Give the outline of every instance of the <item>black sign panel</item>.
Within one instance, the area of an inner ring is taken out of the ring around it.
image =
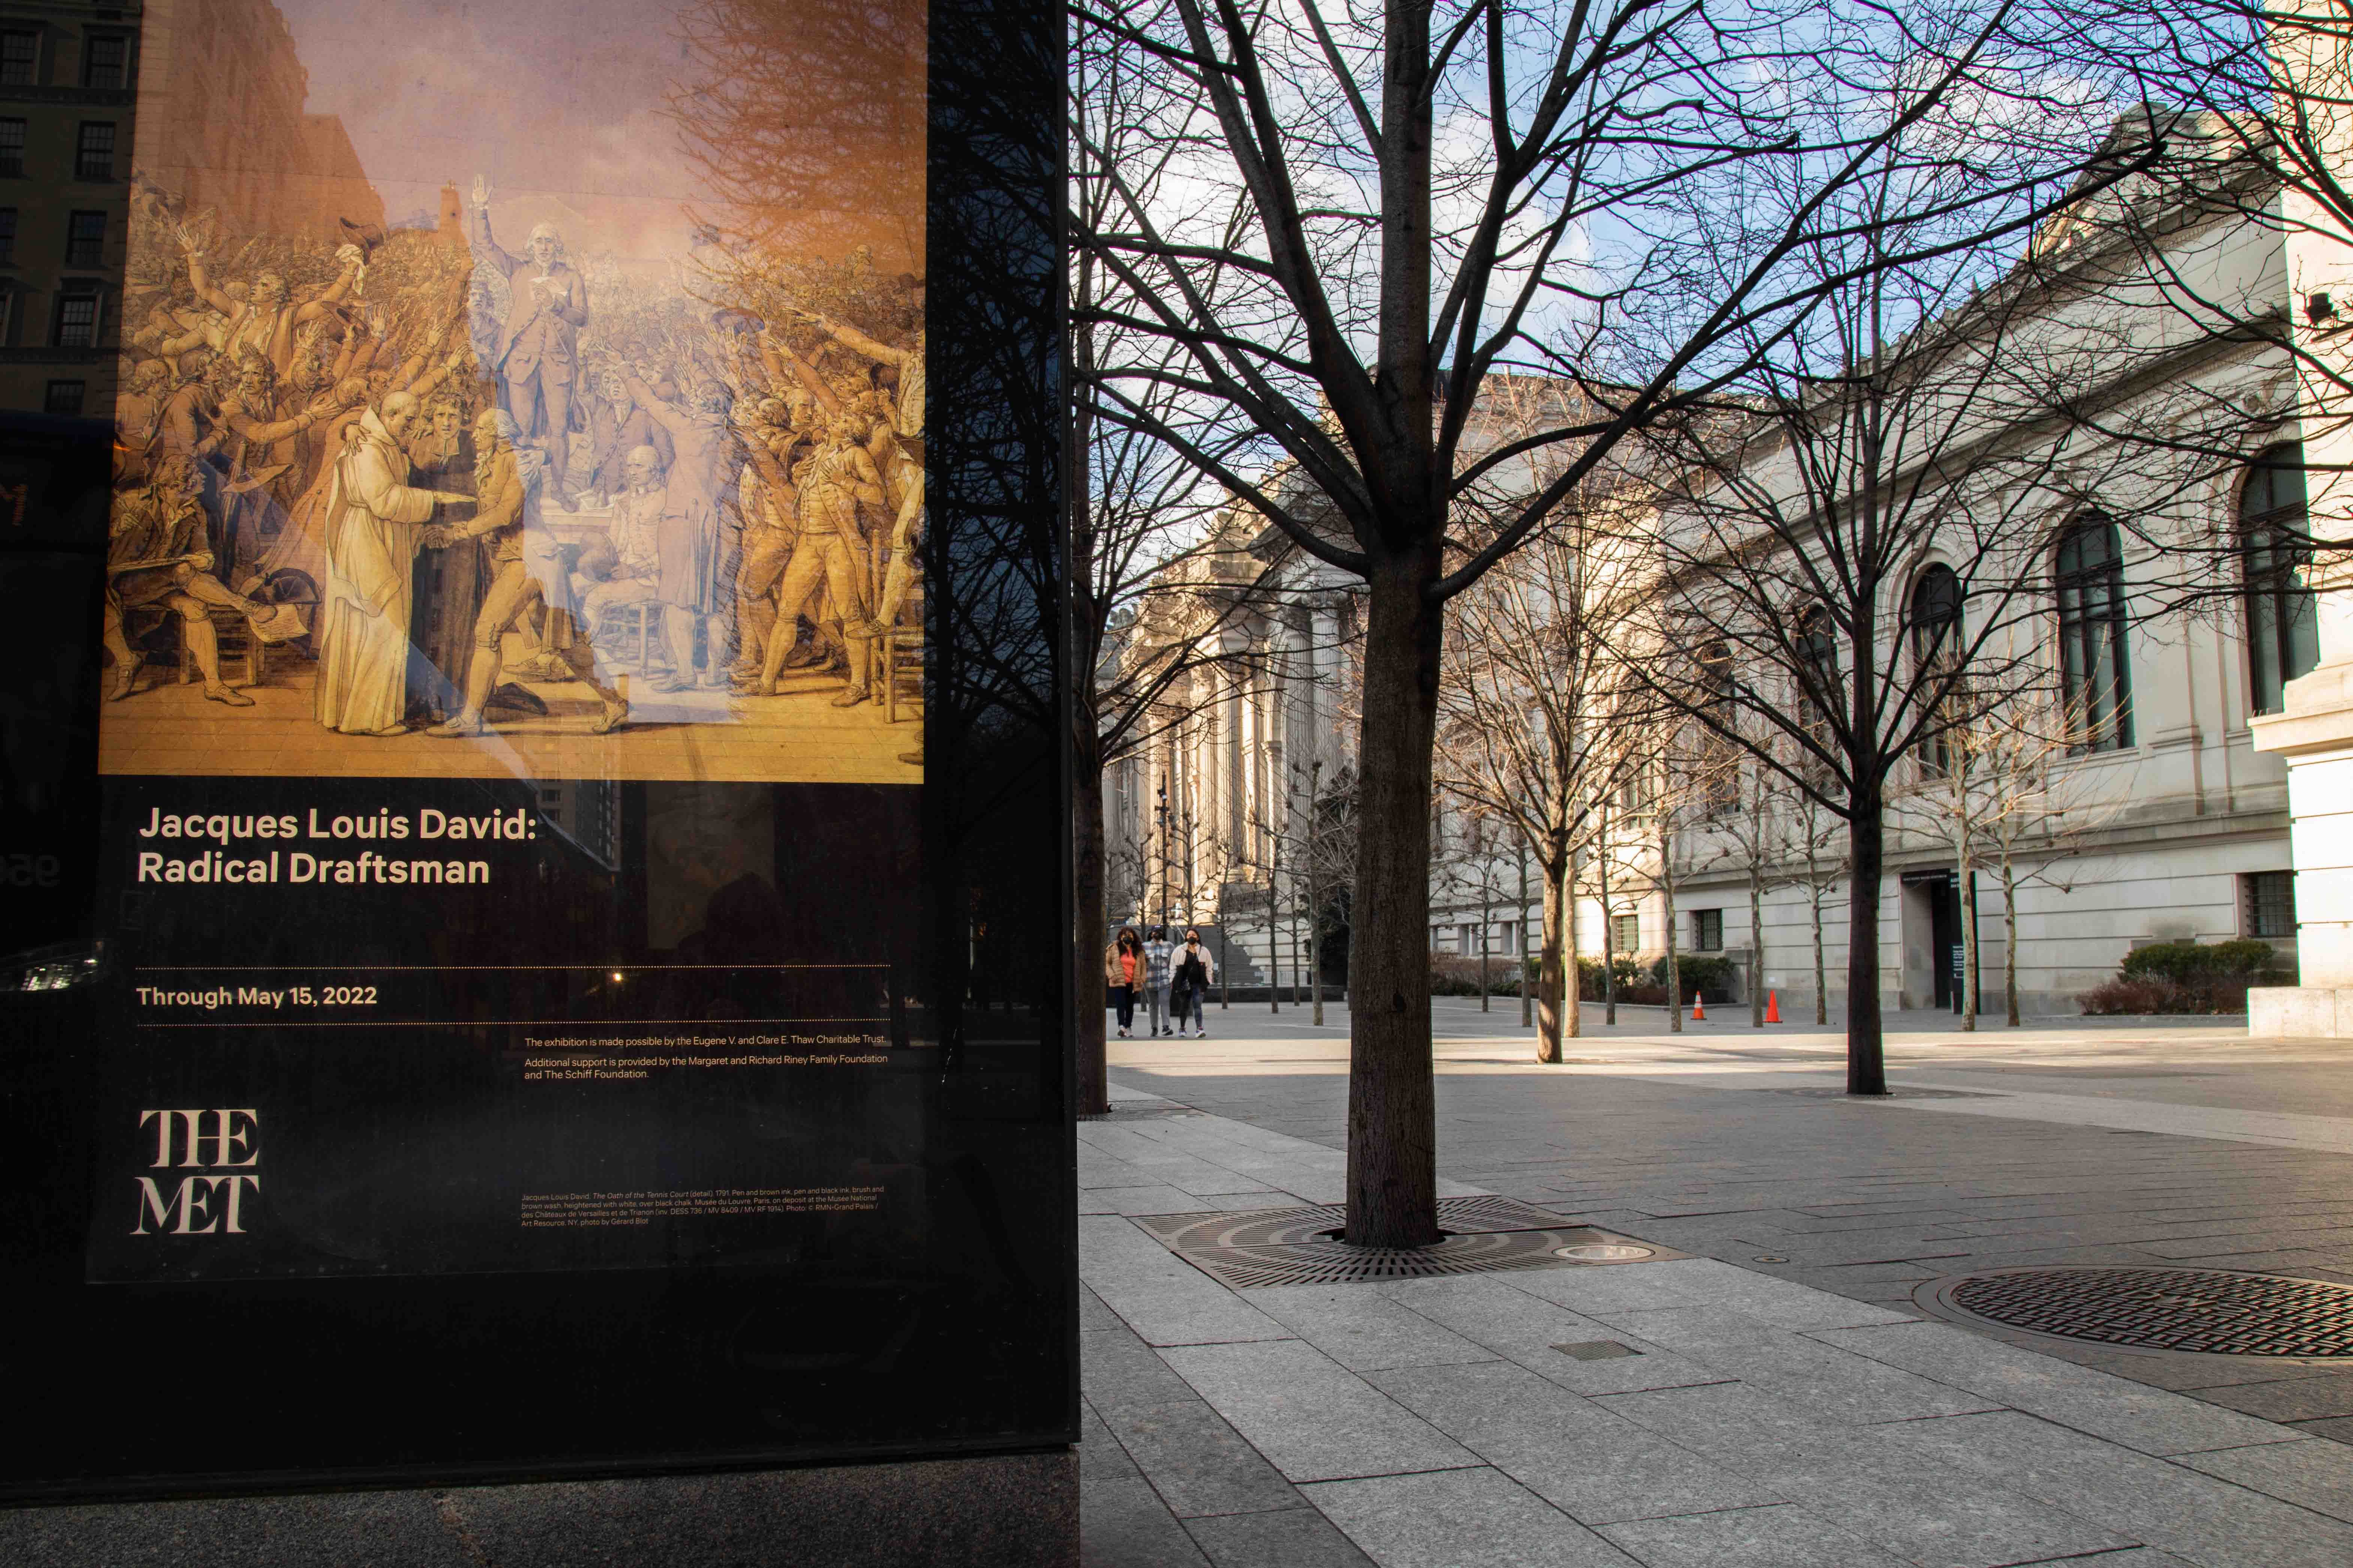
[[[1074,1229],[1066,1054],[1069,950],[1057,634],[1059,26],[971,6],[554,0],[491,14],[413,0],[362,14],[318,0],[257,8],[219,0],[152,18],[142,42],[119,410],[103,541],[95,845],[58,846],[59,865],[94,863],[94,945],[14,970],[4,1169],[26,1197],[0,1255],[17,1331],[0,1357],[22,1407],[1,1485],[19,1499],[401,1479],[557,1475],[1039,1446],[1075,1436]],[[207,60],[232,45],[284,66],[252,94],[216,94]]]

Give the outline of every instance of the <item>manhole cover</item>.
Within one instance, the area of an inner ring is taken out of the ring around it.
[[[1529,1268],[1574,1267],[1678,1258],[1686,1255],[1663,1247],[1643,1246],[1507,1197],[1481,1195],[1439,1200],[1438,1217],[1444,1237],[1430,1247],[1404,1249],[1358,1247],[1337,1239],[1345,1219],[1342,1205],[1322,1205],[1218,1214],[1135,1216],[1134,1221],[1197,1268],[1232,1288],[1352,1283]]]
[[[2190,1268],[2041,1268],[1995,1271],[1935,1282],[1918,1297],[1924,1306],[2001,1327],[2130,1349],[2210,1354],[2295,1358],[2353,1358],[2353,1287],[2291,1277]]]
[[[1988,1098],[2008,1098],[2004,1095],[1957,1090],[1903,1087],[1892,1089],[1886,1096],[1859,1097],[1868,1099]],[[1795,1097],[1831,1100],[1846,1100],[1852,1098],[1846,1089],[1839,1087],[1801,1087],[1769,1089],[1766,1091]]]

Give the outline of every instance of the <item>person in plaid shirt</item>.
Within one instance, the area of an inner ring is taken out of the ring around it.
[[[1167,1025],[1173,949],[1167,939],[1166,928],[1155,926],[1145,947],[1147,972],[1145,984],[1149,1005],[1148,1033],[1154,1037],[1175,1034],[1175,1029]]]

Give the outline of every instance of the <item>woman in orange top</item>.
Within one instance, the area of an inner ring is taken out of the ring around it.
[[[1122,1038],[1130,1037],[1136,994],[1144,966],[1141,938],[1133,927],[1123,928],[1105,954],[1105,978],[1112,1005],[1116,1009],[1119,1020],[1118,1036]]]

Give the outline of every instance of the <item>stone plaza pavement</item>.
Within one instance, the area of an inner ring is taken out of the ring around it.
[[[1128,1217],[1340,1200],[1346,1021],[1211,1008],[1212,1040],[1113,1041],[1114,1115],[1080,1125],[1086,1563],[1114,1565],[1622,1565],[1797,1568],[2353,1564],[2353,1371],[2121,1352],[1948,1325],[1913,1304],[1914,1287],[1947,1275],[2019,1263],[2156,1261],[2353,1279],[2353,1053],[2330,1042],[2250,1044],[2224,1020],[2201,1028],[2047,1020],[2028,1030],[1952,1035],[1947,1018],[1905,1016],[1890,1052],[1899,1099],[1860,1105],[1839,1097],[1838,1040],[1808,1026],[1751,1031],[1744,1015],[1669,1036],[1657,1011],[1574,1042],[1569,1064],[1534,1065],[1512,1003],[1440,1005],[1440,1153],[1445,1194],[1496,1191],[1576,1219],[1701,1257],[1371,1284],[1231,1290],[1181,1259]],[[1552,1347],[1600,1339],[1641,1353],[1580,1361]]]

